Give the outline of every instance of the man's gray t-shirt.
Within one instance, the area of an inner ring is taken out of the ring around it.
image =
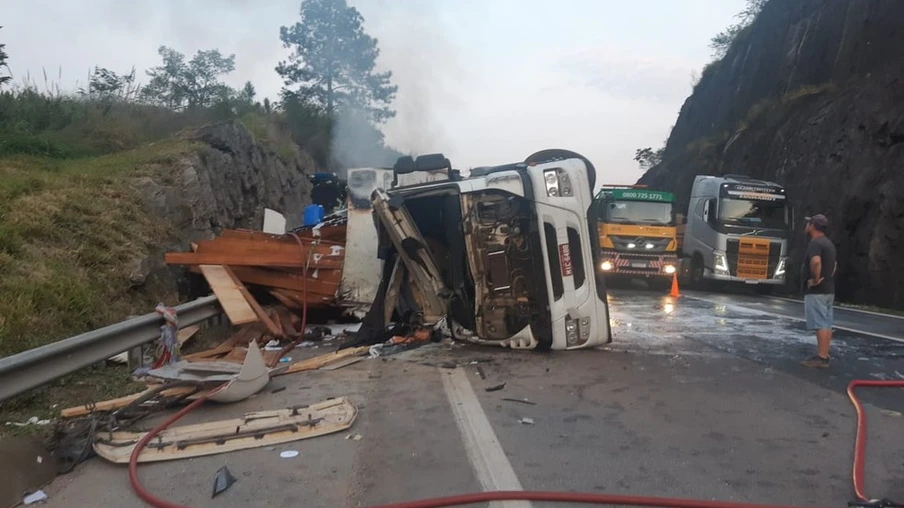
[[[802,267],[801,276],[804,292],[806,294],[835,294],[834,272],[836,260],[836,250],[834,245],[828,237],[824,236],[811,239],[807,248],[804,264]],[[811,288],[807,287],[807,280],[811,278],[810,261],[815,256],[820,256],[821,260],[821,276],[824,280],[818,285]]]

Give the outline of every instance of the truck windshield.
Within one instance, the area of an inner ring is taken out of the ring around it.
[[[728,224],[777,229],[787,228],[789,215],[787,205],[782,201],[770,201],[723,198],[720,206],[719,217],[721,221]]]
[[[673,204],[666,202],[632,201],[614,201],[606,204],[605,212],[603,215],[605,222],[624,224],[645,224],[661,226],[674,225]]]

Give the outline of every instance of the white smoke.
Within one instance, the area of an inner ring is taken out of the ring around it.
[[[453,91],[464,74],[464,69],[453,46],[445,39],[445,33],[452,29],[445,24],[439,11],[440,7],[432,2],[401,2],[394,0],[353,0],[349,2],[360,10],[365,20],[365,31],[378,39],[380,54],[377,65],[379,71],[388,70],[393,72],[392,82],[400,87],[393,107],[397,115],[380,128],[385,133],[387,145],[406,154],[417,154],[454,151],[442,121],[443,111],[452,111],[459,106],[459,100]],[[345,129],[339,129],[340,136]]]

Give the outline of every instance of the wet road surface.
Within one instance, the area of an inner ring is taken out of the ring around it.
[[[237,404],[205,407],[187,416],[184,424],[236,416],[246,412],[314,402],[344,394],[359,406],[359,418],[349,432],[279,446],[178,461],[141,465],[138,471],[146,486],[166,499],[192,506],[357,506],[492,489],[564,490],[841,507],[852,499],[850,480],[855,414],[843,391],[851,378],[904,379],[904,344],[838,331],[830,370],[802,368],[798,362],[813,353],[814,339],[801,322],[749,303],[723,301],[721,295],[693,294],[674,300],[648,291],[613,291],[610,299],[615,342],[601,350],[547,353],[506,351],[480,347],[431,345],[387,358],[369,360],[335,371],[314,371],[276,378],[263,393]],[[904,390],[864,391],[870,425],[867,466],[869,495],[904,500],[904,416]],[[95,458],[48,487],[49,506],[144,506],[128,487],[126,469]],[[209,498],[214,472],[225,463],[240,481],[213,500]],[[280,450],[299,450],[296,459],[280,459]],[[505,382],[503,390],[487,392],[485,388]],[[517,503],[509,506],[552,506],[539,503]],[[287,389],[274,394],[269,391],[282,385]],[[361,440],[345,439],[360,433]]]

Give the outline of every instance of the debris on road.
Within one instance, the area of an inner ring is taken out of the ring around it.
[[[359,441],[363,439],[363,436],[360,434],[355,434],[353,435],[347,435],[344,439],[349,440]]]
[[[225,465],[218,469],[215,475],[213,489],[211,498],[215,497],[226,490],[237,481],[237,480]]]
[[[25,505],[29,505],[44,501],[50,498],[48,496],[43,490],[38,490],[34,492],[23,497],[22,503]]]
[[[488,387],[484,390],[487,392],[493,392],[503,390],[506,385],[505,381],[503,383],[496,385]]]
[[[482,367],[478,364],[476,368],[478,374],[482,380],[486,380],[487,377],[485,372]]]
[[[40,419],[34,415],[24,422],[13,422],[9,421],[5,422],[7,426],[24,427],[35,425],[36,426],[43,426],[48,425],[52,421],[45,419]]]
[[[339,432],[350,428],[357,416],[357,409],[345,396],[308,406],[248,413],[239,418],[169,428],[163,431],[143,449],[138,458],[139,462],[162,461],[210,455],[239,450],[269,446],[301,440]],[[127,463],[136,444],[144,436],[145,432],[132,432],[117,431],[98,435],[94,444],[94,451],[103,458],[115,463]]]
[[[537,405],[537,403],[525,399],[507,398],[503,398],[500,400],[519,403],[529,405]]]
[[[287,450],[280,453],[280,457],[283,458],[293,458],[298,456],[299,452],[296,450]]]
[[[247,351],[244,362],[241,366],[228,362],[190,362],[184,360],[149,371],[148,376],[168,380],[193,381],[205,384],[209,389],[227,382],[225,387],[216,391],[207,397],[211,400],[222,402],[233,402],[245,399],[263,389],[270,380],[271,372],[267,367],[256,343],[252,341]]]
[[[338,369],[352,365],[364,360],[364,358],[360,356],[357,356],[333,362],[319,368],[319,370],[333,371]]]
[[[535,423],[533,419],[528,417],[524,417],[519,420],[519,424],[520,423],[524,425],[534,425],[534,423]]]
[[[262,288],[288,309],[300,310],[304,307],[325,309],[335,305],[345,256],[345,223],[320,227],[316,232],[310,229],[279,235],[246,230],[225,230],[218,238],[199,242],[193,252],[170,252],[165,255],[166,264],[187,265],[191,271],[204,275],[210,285],[221,301],[232,323],[237,324],[266,320],[260,309],[254,307],[256,303],[245,285]]]

